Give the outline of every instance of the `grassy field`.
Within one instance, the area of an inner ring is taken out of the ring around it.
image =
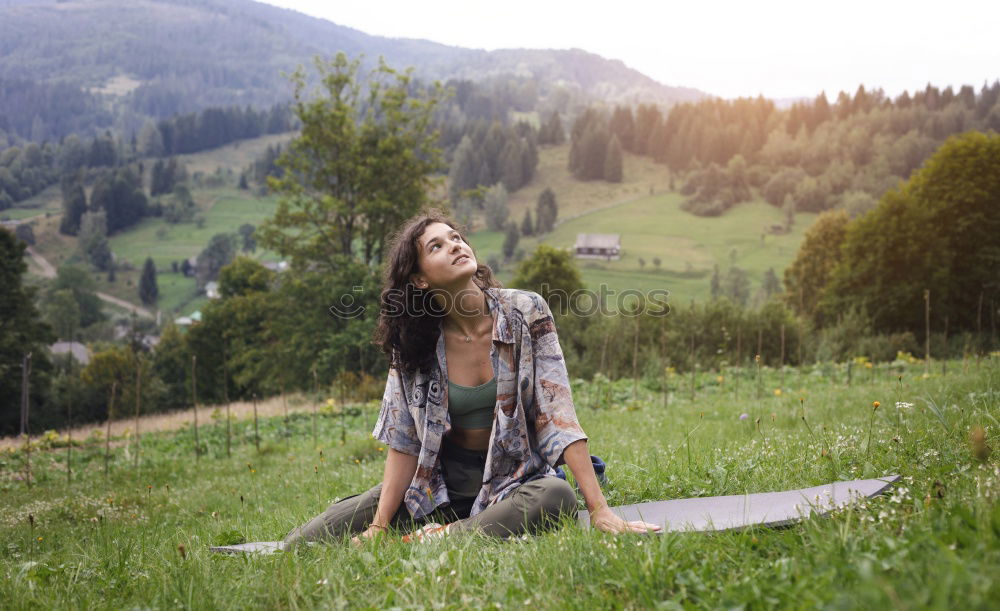
[[[149,217],[128,230],[110,237],[109,244],[121,264],[128,263],[133,269],[119,269],[115,282],[108,282],[105,274],[94,273],[99,290],[123,299],[138,303],[138,284],[144,259],[151,255],[160,273],[157,278],[161,296],[156,306],[165,312],[188,313],[206,300],[197,295],[195,280],[171,271],[171,264],[199,254],[214,234],[234,231],[243,223],[258,225],[273,214],[277,201],[274,197],[259,198],[234,188],[195,189],[194,196],[200,212],[205,220],[201,228],[194,222],[171,224],[161,218]],[[38,252],[56,266],[74,260],[77,252],[77,239],[58,233],[59,216],[39,220],[35,230]],[[276,260],[275,254],[258,249],[254,256],[262,260]]]
[[[33,197],[18,203],[16,207],[0,211],[0,219],[22,219],[38,217],[44,217],[45,213],[56,214],[62,214],[62,198],[60,189],[58,185],[54,185],[45,189]]]
[[[762,235],[762,227],[783,221],[781,211],[761,201],[740,205],[718,218],[696,217],[682,210],[683,196],[673,193],[641,197],[573,218],[559,224],[553,232],[538,239],[523,239],[519,246],[530,253],[540,241],[558,247],[572,249],[578,233],[617,233],[621,235],[622,255],[619,261],[578,260],[585,285],[596,289],[602,282],[614,290],[667,288],[678,302],[707,298],[710,293],[710,279],[713,265],[718,264],[723,275],[731,262],[748,272],[753,289],[758,288],[768,268],[773,268],[780,278],[783,270],[793,259],[806,229],[814,219],[814,214],[798,214],[791,232],[783,235]],[[487,257],[499,255],[503,240],[503,233],[481,231],[470,236],[473,246]],[[500,276],[502,281],[513,277],[511,265]],[[653,257],[660,257],[661,267],[655,268]],[[645,259],[645,265],[640,267],[639,258]]]
[[[599,181],[582,182],[574,179],[566,168],[570,145],[541,148],[539,166],[532,183],[510,196],[511,218],[520,222],[526,209],[533,209],[541,190],[552,187],[558,198],[560,225],[546,237],[522,239],[520,247],[528,254],[541,242],[571,249],[578,233],[620,233],[624,252],[620,261],[580,261],[584,283],[596,290],[602,283],[613,290],[668,288],[677,303],[708,298],[711,269],[717,263],[724,274],[731,261],[748,272],[754,290],[759,287],[766,270],[772,267],[779,276],[794,257],[803,234],[815,215],[799,214],[790,234],[761,238],[763,227],[784,220],[781,211],[760,201],[740,205],[718,218],[698,218],[680,209],[684,197],[670,191],[671,178],[667,168],[644,157],[626,154],[624,160],[625,180],[618,184]],[[116,283],[108,283],[102,274],[94,274],[102,291],[138,303],[137,286],[142,262],[151,255],[161,273],[158,279],[162,297],[157,307],[173,313],[188,313],[198,306],[194,280],[170,272],[171,262],[197,255],[216,232],[235,231],[243,222],[258,225],[275,211],[276,197],[259,198],[231,187],[193,189],[193,194],[205,221],[200,229],[194,223],[168,224],[161,218],[149,218],[109,240],[112,250],[121,261],[128,261],[136,269],[120,271]],[[4,212],[12,217],[39,216],[35,230],[40,253],[56,266],[73,258],[77,240],[58,234],[60,199],[58,188],[54,186],[17,208]],[[191,173],[214,174],[219,168],[237,173],[271,145],[287,143],[289,133],[240,142],[216,150],[179,157]],[[501,259],[502,233],[483,231],[479,221],[471,239],[482,259]],[[513,278],[513,264],[503,264],[499,276],[503,283]],[[662,261],[658,269],[652,262],[657,256]],[[274,259],[266,253],[259,253],[262,259]]]
[[[921,364],[870,370],[847,386],[844,367],[828,364],[786,373],[783,387],[777,371],[764,370],[759,399],[752,371],[703,374],[692,399],[686,377],[670,377],[668,396],[640,386],[634,400],[629,380],[575,384],[578,417],[590,438],[590,450],[608,462],[606,494],[612,505],[670,498],[751,493],[817,485],[836,480],[899,474],[904,478],[890,494],[782,529],[757,528],[712,534],[614,535],[582,530],[568,519],[556,530],[529,539],[508,542],[470,537],[407,546],[394,538],[355,549],[342,541],[273,556],[243,558],[213,555],[207,548],[218,541],[275,540],[337,499],[366,490],[381,480],[384,448],[369,437],[378,406],[369,405],[344,420],[346,443],[341,444],[341,419],[333,413],[319,417],[319,446],[313,446],[311,414],[263,421],[261,453],[254,451],[252,423],[238,420],[232,459],[225,455],[223,422],[203,423],[200,432],[205,454],[194,460],[191,429],[142,437],[138,471],[131,467],[136,448],[129,438],[114,443],[111,478],[103,476],[103,443],[75,448],[73,482],[67,483],[64,449],[35,452],[31,458],[37,480],[29,490],[23,482],[23,454],[7,452],[0,459],[0,597],[8,608],[120,608],[124,607],[279,608],[383,607],[687,608],[691,607],[994,608],[1000,597],[1000,470],[996,455],[981,463],[969,441],[972,427],[985,426],[987,442],[995,447],[1000,407],[1000,361],[950,362],[945,376],[937,363],[926,378]]]

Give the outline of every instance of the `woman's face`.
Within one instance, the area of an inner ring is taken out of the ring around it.
[[[412,280],[417,287],[423,289],[458,287],[465,286],[477,270],[478,265],[471,247],[465,242],[457,231],[445,223],[432,223],[426,227],[424,231],[417,239],[419,273],[413,275]]]

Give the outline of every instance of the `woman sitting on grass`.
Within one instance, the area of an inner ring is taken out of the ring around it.
[[[626,522],[610,511],[596,478],[584,434],[576,416],[564,361],[548,304],[534,292],[500,288],[489,267],[478,263],[473,251],[451,220],[433,211],[410,219],[396,236],[388,257],[376,340],[390,358],[390,370],[374,437],[388,446],[383,481],[363,494],[343,499],[312,520],[288,533],[285,544],[356,534],[355,544],[393,527],[408,531],[430,521],[403,541],[454,533],[475,532],[505,538],[553,526],[562,513],[576,517],[577,497],[568,483],[557,476],[554,468],[565,462],[573,473],[597,529],[610,532],[660,530],[659,526],[640,521]]]

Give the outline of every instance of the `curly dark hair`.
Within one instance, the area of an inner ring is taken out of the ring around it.
[[[380,346],[389,359],[391,366],[405,372],[430,371],[440,331],[440,322],[445,314],[440,305],[434,301],[432,293],[418,288],[410,281],[411,275],[419,272],[418,259],[418,239],[430,224],[443,223],[457,230],[463,241],[468,242],[461,226],[440,210],[430,209],[410,218],[392,238],[383,274],[379,318],[372,342]],[[477,267],[473,282],[482,289],[501,287],[489,267],[477,259]]]

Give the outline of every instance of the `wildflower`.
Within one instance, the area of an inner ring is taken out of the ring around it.
[[[774,395],[777,396],[781,396],[782,392],[783,391],[779,388],[776,388],[774,391]]]
[[[724,377],[720,375],[721,376],[717,376],[717,381],[719,384],[723,383],[724,379]]]
[[[866,362],[865,365],[865,367],[869,369],[873,368],[873,364],[870,362]]]
[[[880,402],[876,400],[877,401],[873,401],[872,406],[873,404],[873,410],[877,410],[880,406]]]
[[[895,406],[899,410],[907,410],[913,407],[914,405],[913,403],[905,402],[896,402]]]
[[[40,537],[37,537],[37,541],[40,542],[44,541],[42,536],[38,536]]]
[[[761,362],[761,358],[760,354],[756,354],[755,357],[755,362],[759,364]]]
[[[743,413],[739,416],[739,420],[744,421],[742,420],[747,420],[749,416],[748,415],[747,413]]]

